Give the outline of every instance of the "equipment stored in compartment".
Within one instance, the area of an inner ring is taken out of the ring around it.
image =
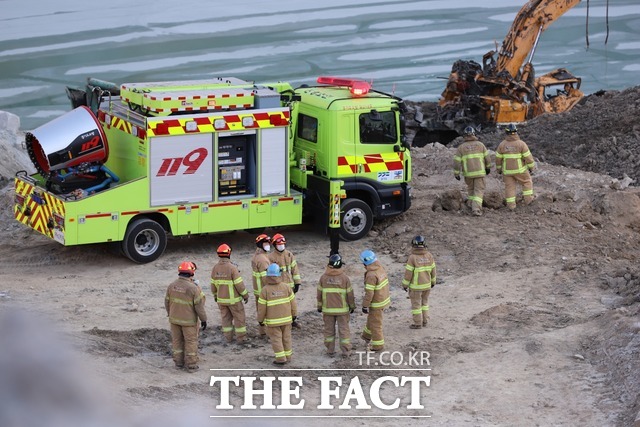
[[[247,179],[248,169],[247,157],[249,146],[249,138],[254,139],[254,135],[233,135],[219,138],[218,155],[218,190],[219,196],[223,196],[239,194],[246,194],[248,191]]]

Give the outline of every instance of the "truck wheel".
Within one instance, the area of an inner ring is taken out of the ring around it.
[[[343,240],[350,241],[358,240],[366,235],[370,230],[373,224],[373,215],[370,207],[365,203],[358,199],[346,199],[341,205],[341,219],[340,236]]]
[[[128,225],[122,245],[122,249],[125,256],[137,263],[146,263],[151,262],[160,257],[166,248],[167,240],[166,232],[161,225],[154,221],[146,218],[140,218],[135,220]]]

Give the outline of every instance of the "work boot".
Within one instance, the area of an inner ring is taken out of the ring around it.
[[[299,329],[301,328],[298,322],[297,321],[293,321],[291,325],[292,325],[292,327]]]
[[[184,368],[184,364],[177,364],[176,362],[175,367],[175,369],[180,370],[182,370]]]
[[[190,365],[192,366],[187,366],[187,370],[189,373],[193,373],[199,370],[199,366],[197,365]]]
[[[278,365],[282,365],[286,364],[286,360],[275,360],[274,359],[273,364]]]
[[[475,216],[482,216],[482,211],[478,210],[474,210],[473,212],[472,210],[472,215]]]
[[[412,329],[421,329],[422,327],[422,325],[411,324],[410,327]]]

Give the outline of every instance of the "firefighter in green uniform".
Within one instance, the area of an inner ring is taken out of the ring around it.
[[[355,303],[354,294],[349,277],[344,273],[342,257],[337,253],[330,256],[328,265],[324,274],[320,277],[317,288],[317,311],[323,313],[324,329],[324,341],[328,354],[332,356],[335,352],[336,326],[337,324],[340,346],[343,358],[350,356],[352,347],[351,343],[349,322],[351,313],[355,310]]]
[[[472,211],[472,214],[478,216],[482,215],[482,207],[485,188],[485,176],[490,173],[491,160],[486,146],[476,138],[474,127],[468,126],[463,130],[463,136],[464,142],[458,147],[454,156],[453,170],[455,179],[460,180],[460,174],[464,177],[465,182],[467,186],[468,202]]]
[[[217,249],[217,253],[219,260],[213,268],[211,274],[211,290],[220,310],[222,331],[227,341],[231,342],[235,333],[236,339],[239,343],[244,341],[246,336],[246,320],[245,311],[243,303],[248,303],[249,295],[244,285],[243,280],[237,267],[230,259],[231,253],[231,247],[226,244],[221,244]]]
[[[205,310],[205,302],[206,298],[202,290],[193,280],[196,269],[195,262],[184,262],[179,265],[178,272],[179,277],[168,286],[165,298],[165,306],[170,324],[172,340],[172,354],[176,369],[185,367],[191,372],[198,370],[198,342],[199,322],[203,331],[207,326],[207,318]]]
[[[389,281],[385,269],[378,260],[374,252],[370,250],[365,250],[360,254],[360,258],[366,269],[364,279],[365,289],[365,293],[363,301],[362,312],[368,314],[366,323],[361,337],[368,343],[370,351],[380,351],[384,349],[383,320],[383,315],[384,309],[390,305]]]
[[[436,284],[436,265],[433,256],[427,249],[427,245],[423,236],[419,235],[412,240],[412,249],[405,266],[405,273],[402,282],[403,289],[409,292],[411,303],[411,310],[413,321],[410,328],[415,329],[419,329],[427,325],[429,308],[428,298],[431,290]]]
[[[516,207],[516,196],[518,184],[522,186],[522,193],[525,205],[529,205],[535,198],[531,176],[536,168],[536,164],[526,143],[519,138],[517,128],[515,124],[509,124],[505,129],[507,135],[496,150],[496,169],[498,173],[502,175],[505,186],[505,201],[508,208],[513,211]]]
[[[260,294],[258,302],[258,322],[266,327],[266,332],[269,337],[275,357],[274,364],[281,365],[291,361],[292,356],[291,325],[296,318],[297,314],[297,307],[293,292],[290,286],[282,283],[281,278],[280,268],[277,264],[273,263],[268,266],[266,273],[265,282]]]

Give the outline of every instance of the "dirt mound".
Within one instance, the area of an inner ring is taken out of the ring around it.
[[[171,355],[171,339],[169,331],[164,329],[152,329],[146,328],[142,329],[122,331],[104,330],[94,328],[87,331],[85,333],[101,338],[93,340],[93,344],[90,349],[92,353],[105,355],[113,357],[131,357],[151,352],[160,354]]]
[[[530,307],[520,303],[508,302],[490,308],[476,315],[471,318],[471,323],[477,326],[488,329],[500,331],[506,335],[510,335],[512,330],[525,328],[529,333],[538,333],[545,330],[566,327],[567,324],[572,323],[572,319],[569,315],[561,313],[556,313],[551,310],[542,309]]]

